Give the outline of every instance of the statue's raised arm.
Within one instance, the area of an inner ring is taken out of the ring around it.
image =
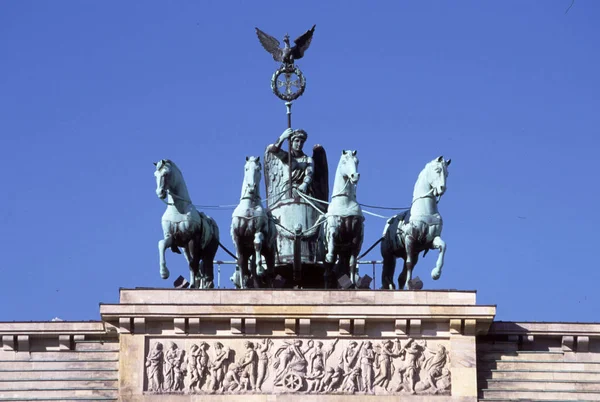
[[[268,146],[267,151],[266,159],[271,159],[270,155],[275,156],[283,166],[279,166],[277,170],[273,165],[277,161],[268,161],[273,172],[283,168],[284,172],[277,172],[276,174],[282,173],[284,181],[278,181],[279,185],[276,195],[289,189],[289,172],[286,177],[285,171],[290,172],[284,167],[291,165],[292,172],[291,183],[292,188],[307,194],[311,193],[311,186],[314,170],[313,159],[303,152],[303,147],[307,137],[307,133],[302,129],[295,130],[288,127],[282,134],[275,143]],[[286,139],[290,139],[291,148],[291,152],[287,152],[280,148]],[[268,193],[269,196],[274,195]]]
[[[274,143],[268,146],[265,155],[265,172],[268,202],[269,205],[287,197],[286,192],[290,187],[289,166],[291,162],[291,188],[305,194],[314,195],[319,199],[326,200],[327,194],[327,165],[325,151],[321,146],[315,146],[313,155],[318,157],[317,161],[304,153],[303,148],[308,135],[305,130],[287,128]],[[286,139],[290,139],[291,152],[283,151],[282,146]],[[320,171],[315,172],[315,161]],[[320,179],[318,183],[314,183],[316,177]]]

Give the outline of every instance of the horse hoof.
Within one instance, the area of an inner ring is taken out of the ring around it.
[[[166,268],[160,270],[160,274],[162,279],[168,279],[170,274],[169,270]]]
[[[434,268],[431,273],[431,276],[433,280],[438,280],[440,278],[441,274],[441,270]]]

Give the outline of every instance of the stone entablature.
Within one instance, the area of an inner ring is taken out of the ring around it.
[[[119,304],[101,304],[102,322],[22,322],[0,323],[0,400],[23,401],[49,400],[158,401],[291,401],[402,400],[419,401],[575,400],[582,401],[600,400],[600,324],[582,323],[494,322],[495,306],[476,306],[475,292],[433,291],[216,290],[211,291],[148,289],[121,290]]]
[[[438,400],[477,400],[475,336],[487,330],[495,315],[495,306],[479,306],[475,304],[475,292],[437,291],[396,292],[392,291],[262,290],[178,290],[122,289],[120,295],[120,304],[101,304],[101,315],[106,324],[119,330],[121,342],[121,364],[120,391],[125,400],[152,400],[169,395],[169,400],[220,400],[227,395],[244,394],[244,398],[266,397],[327,399],[336,396],[387,397],[434,398]]]

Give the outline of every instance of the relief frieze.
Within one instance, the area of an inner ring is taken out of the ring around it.
[[[322,394],[415,394],[419,395],[450,394],[451,380],[449,354],[443,341],[429,341],[422,339],[386,339],[382,340],[328,339],[244,339],[205,340],[174,340],[152,339],[148,342],[145,366],[144,392],[162,394],[242,394],[246,393],[269,394],[275,393]]]

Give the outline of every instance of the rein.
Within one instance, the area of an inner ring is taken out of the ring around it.
[[[349,197],[350,195],[344,192],[348,186],[349,182],[350,184],[350,179],[347,179],[343,187],[339,193],[332,196],[331,198],[345,196]],[[356,184],[352,183],[356,186],[358,185]]]

